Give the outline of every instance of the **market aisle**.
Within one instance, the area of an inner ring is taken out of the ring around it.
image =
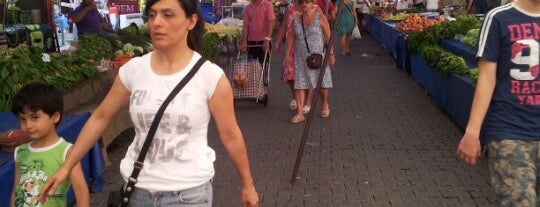
[[[488,183],[486,160],[482,159],[478,167],[469,167],[458,160],[454,152],[462,132],[449,117],[424,92],[406,72],[396,69],[393,57],[384,53],[380,45],[367,34],[362,39],[353,41],[352,56],[337,56],[337,66],[333,69],[334,87],[330,92],[331,115],[329,119],[319,119],[320,105],[315,110],[310,134],[295,186],[289,184],[304,124],[293,125],[288,122],[294,114],[287,106],[291,98],[289,89],[280,79],[281,74],[280,65],[282,57],[274,56],[272,60],[271,82],[269,92],[270,101],[268,107],[247,102],[239,102],[236,107],[237,117],[247,143],[256,186],[262,201],[261,206],[303,206],[310,207],[349,206],[353,207],[390,206],[490,206],[494,198]],[[224,207],[239,206],[239,179],[212,126],[209,135],[209,143],[216,151],[216,175],[214,181],[214,206]],[[109,151],[113,166],[106,171],[104,192],[92,194],[92,206],[105,206],[107,190],[117,190],[119,184],[118,163],[130,139],[125,137],[114,141]]]

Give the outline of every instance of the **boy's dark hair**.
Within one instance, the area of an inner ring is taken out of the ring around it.
[[[15,114],[16,116],[22,112],[26,108],[34,112],[41,110],[45,113],[51,116],[56,112],[60,112],[60,121],[61,119],[64,106],[63,101],[63,94],[57,88],[50,84],[38,82],[34,82],[27,85],[22,88],[15,96],[13,100],[12,105],[11,112]]]

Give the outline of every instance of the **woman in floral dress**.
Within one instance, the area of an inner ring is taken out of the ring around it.
[[[308,68],[306,60],[308,55],[306,44],[307,41],[311,53],[319,53],[324,54],[324,46],[328,41],[330,37],[330,27],[328,21],[318,7],[312,7],[312,0],[298,0],[296,4],[302,8],[302,15],[296,16],[293,21],[292,26],[293,30],[287,38],[287,46],[284,63],[289,64],[294,58],[294,66],[295,82],[294,80],[295,98],[298,105],[297,114],[291,119],[291,123],[296,124],[305,120],[303,110],[305,96],[309,89],[316,88],[320,70]],[[321,104],[322,110],[320,114],[320,118],[327,118],[330,113],[328,102],[328,89],[332,87],[331,73],[328,66],[324,74],[320,92],[321,98]],[[328,60],[330,65],[336,63],[332,49],[329,54],[330,56]],[[290,55],[294,50],[294,57]]]

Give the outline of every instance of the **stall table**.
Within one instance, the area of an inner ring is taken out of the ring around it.
[[[81,161],[81,166],[89,188],[90,192],[99,192],[102,190],[103,184],[101,176],[105,167],[105,162],[102,154],[100,145],[97,142],[84,157]],[[11,153],[0,151],[0,178],[0,206],[9,206],[10,198],[12,192],[14,181],[14,172],[15,164],[13,158],[13,153]],[[58,134],[69,142],[74,143],[80,131],[90,115],[89,111],[81,114],[64,114],[62,120],[57,129]],[[16,117],[11,112],[0,112],[0,131],[6,131],[10,129],[19,128],[19,123]],[[68,195],[68,203],[74,202],[74,195],[71,189]]]
[[[408,71],[408,66],[407,39],[407,34],[397,29],[396,26],[399,21],[385,21],[379,17],[372,15],[366,15],[366,27],[369,33],[379,42],[380,42],[385,51],[386,52],[391,54],[396,60],[396,67],[400,69],[404,69]]]

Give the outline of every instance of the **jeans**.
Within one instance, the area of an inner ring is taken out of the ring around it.
[[[131,196],[131,200],[129,204],[130,207],[211,207],[212,205],[213,193],[212,182],[211,180],[201,185],[188,189],[176,191],[150,192],[146,190],[138,188],[135,188]]]

